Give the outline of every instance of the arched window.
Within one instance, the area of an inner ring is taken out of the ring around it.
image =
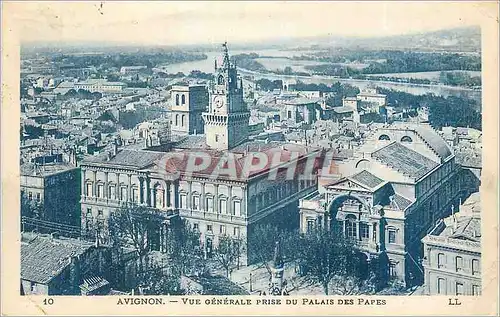
[[[227,212],[227,199],[225,198],[220,198],[219,201],[219,213],[224,214],[228,213]]]
[[[178,126],[179,124],[179,114],[176,114],[175,119],[175,125]]]
[[[445,265],[445,254],[443,253],[438,253],[437,259],[438,263],[437,264],[438,268],[443,268]]]
[[[185,95],[182,95],[181,98],[181,102],[183,106],[186,102],[186,100]]]
[[[218,78],[218,85],[220,85],[224,84],[224,79],[222,75],[221,74]]]
[[[389,141],[390,141],[390,137],[388,135],[384,134],[383,134],[381,135],[380,135],[378,139],[380,140]]]
[[[179,96],[177,93],[175,97],[176,102],[176,106],[177,105],[181,104],[179,102]]]
[[[365,169],[369,168],[369,164],[370,162],[368,160],[364,159],[361,160],[356,163],[356,168]]]
[[[412,141],[411,137],[407,136],[403,136],[401,139],[401,142],[404,143],[411,143]]]
[[[185,115],[183,114],[181,118],[181,126],[184,126],[185,122]]]
[[[193,193],[192,202],[192,210],[200,210],[200,197],[197,193]]]

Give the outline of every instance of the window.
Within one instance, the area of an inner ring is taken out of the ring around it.
[[[291,119],[292,117],[292,112],[290,111],[288,111],[287,116],[288,119]]]
[[[395,277],[397,276],[396,267],[396,263],[392,263],[392,261],[389,265],[389,276],[391,277]]]
[[[183,106],[186,102],[186,98],[185,95],[182,95],[181,98],[181,102]]]
[[[462,283],[458,282],[456,282],[456,295],[464,295],[464,285]]]
[[[183,208],[187,208],[187,196],[183,194],[181,194],[180,197],[180,206],[178,207]]]
[[[33,194],[30,190],[30,192],[28,192],[28,199],[31,200],[33,199]]]
[[[225,225],[220,225],[220,229],[219,232],[220,234],[224,234],[226,233],[226,229]]]
[[[443,253],[439,253],[437,259],[438,264],[437,262],[438,269],[439,268],[443,268],[445,265],[445,254]]]
[[[127,187],[123,186],[121,187],[120,188],[120,200],[125,201],[127,200]]]
[[[477,285],[472,285],[472,295],[475,296],[480,295],[480,287]]]
[[[382,140],[386,141],[390,141],[390,137],[387,135],[383,134],[381,135],[380,135],[378,139],[382,141]]]
[[[179,124],[179,114],[176,114],[175,119],[175,126],[178,126]]]
[[[218,134],[215,134],[215,142],[219,142],[220,140],[218,139],[220,139]]]
[[[221,199],[219,202],[219,213],[223,213],[223,214],[227,213],[227,201],[225,199]]]
[[[356,229],[357,231],[356,224],[356,223],[354,219],[348,219],[345,224],[346,226],[346,236],[349,238],[356,238],[357,234]]]
[[[411,137],[407,136],[403,136],[405,137],[402,137],[401,142],[404,143],[411,143],[412,141]]]
[[[460,272],[463,268],[463,258],[459,256],[458,255],[455,259],[456,272]]]
[[[208,224],[207,226],[207,230],[208,232],[212,232],[212,228],[213,229],[212,225]]]
[[[369,239],[369,225],[365,223],[360,223],[360,231],[361,239]]]
[[[31,293],[35,293],[36,291],[36,283],[32,281],[30,281],[30,289]]]
[[[388,234],[388,243],[396,243],[396,230],[394,229],[389,229]]]
[[[114,185],[110,185],[109,188],[109,198],[112,199],[116,199],[116,189]]]
[[[132,193],[132,201],[134,202],[138,201],[138,190],[137,188],[133,188]]]
[[[206,210],[209,212],[213,212],[213,198],[211,197],[207,197],[206,200]]]
[[[179,96],[177,93],[175,97],[176,103],[176,105],[179,105]],[[176,124],[177,126],[177,122],[176,120]]]
[[[438,278],[437,283],[437,293],[440,294],[446,294],[446,280],[442,278]]]
[[[307,222],[306,232],[312,232],[314,228],[314,220],[312,219],[308,219]]]
[[[233,204],[232,215],[237,215],[238,217],[241,213],[241,202],[239,201],[234,201]]]
[[[185,115],[182,115],[181,118],[181,126],[184,127],[185,123]]]
[[[198,196],[193,196],[193,204],[192,209],[195,210],[199,210],[200,204],[200,197]]]
[[[472,262],[472,275],[479,275],[480,273],[479,260],[475,259],[473,259]]]
[[[40,193],[36,193],[36,201],[39,202],[40,202],[41,198],[41,194]]]
[[[99,198],[103,198],[104,194],[104,188],[103,184],[98,184],[97,189],[97,197]]]
[[[237,238],[240,234],[240,228],[238,227],[234,227],[233,232],[234,236],[237,236]]]
[[[194,223],[193,225],[193,229],[194,231],[198,231],[199,230],[199,226],[198,223]]]

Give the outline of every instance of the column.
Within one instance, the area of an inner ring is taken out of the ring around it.
[[[246,191],[246,187],[241,187],[242,191],[242,199],[240,208],[241,214],[241,216],[246,217],[247,207]]]
[[[226,211],[227,209],[228,214],[232,215],[233,214],[233,210],[232,195],[233,197],[232,189],[232,185],[229,185],[228,188],[228,205]]]
[[[369,243],[373,243],[375,242],[373,238],[373,231],[374,223],[372,222],[368,222],[369,228]]]
[[[97,179],[97,171],[93,170],[92,173],[93,173],[93,177],[92,192],[92,196],[96,197],[96,189],[97,183],[96,185]]]
[[[148,206],[151,206],[151,199],[150,194],[151,196],[150,187],[150,180],[148,176],[146,179],[146,202]]]
[[[171,200],[171,182],[166,182],[166,204],[167,208],[168,208],[172,207]]]
[[[116,199],[122,201],[121,193],[122,193],[121,189],[120,180],[120,173],[117,172],[116,175],[116,182],[117,186],[115,190],[115,196],[119,199]]]
[[[144,202],[144,179],[143,177],[139,177],[139,201],[142,205]]]
[[[187,207],[188,209],[192,209],[192,181],[188,181],[188,188],[187,203]]]
[[[87,193],[86,192],[86,187],[85,183],[86,177],[86,170],[82,169],[81,172],[81,191],[82,195],[80,196],[86,196],[89,194]]]
[[[109,195],[108,178],[108,172],[106,172],[108,171],[104,172],[105,176],[104,189],[104,198],[105,198],[109,199]]]
[[[204,211],[206,210],[205,203],[205,185],[206,185],[203,181],[201,184],[201,188],[200,205],[200,209]]]
[[[219,207],[218,190],[219,184],[214,184],[215,189],[214,200],[214,211],[217,215]]]
[[[361,240],[360,231],[360,226],[361,222],[359,220],[355,222],[356,226],[356,238],[358,241]]]
[[[345,238],[346,235],[346,221],[344,218],[343,223],[343,234]]]
[[[128,180],[128,188],[127,199],[128,197],[127,201],[133,201],[132,196],[132,186],[131,179],[132,175],[131,174],[127,174]]]
[[[178,209],[179,207],[179,184],[177,180],[174,184],[174,205],[175,209]]]

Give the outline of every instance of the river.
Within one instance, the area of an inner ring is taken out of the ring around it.
[[[307,76],[280,75],[269,73],[261,73],[239,68],[240,75],[244,75],[252,76],[256,79],[265,78],[272,80],[288,80],[295,79],[306,83],[325,84],[330,85],[336,82],[347,83],[357,87],[363,89],[370,85],[374,85],[382,88],[391,89],[417,95],[429,93],[444,97],[453,96],[469,98],[481,103],[481,91],[461,87],[440,85],[434,85],[416,84],[382,81],[372,80],[344,79],[328,76],[319,75]],[[261,56],[280,57],[273,60],[274,68],[284,69],[287,65],[291,67],[295,70],[303,70],[303,66],[313,63],[319,64],[322,62],[290,60],[290,57],[303,55],[311,51],[284,51],[276,49],[268,49],[266,50],[234,50],[230,53],[234,55],[245,53],[255,53]],[[182,72],[187,74],[194,70],[199,70],[203,72],[209,73],[214,71],[214,62],[216,58],[220,64],[221,52],[217,51],[202,52],[207,55],[208,59],[174,64],[163,67],[169,73],[173,73]]]

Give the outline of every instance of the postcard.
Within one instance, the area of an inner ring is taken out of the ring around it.
[[[162,2],[132,1],[3,1],[2,6],[2,62],[1,153],[2,208],[1,307],[4,315],[393,315],[498,315],[498,2],[476,1],[419,2],[253,1]]]

